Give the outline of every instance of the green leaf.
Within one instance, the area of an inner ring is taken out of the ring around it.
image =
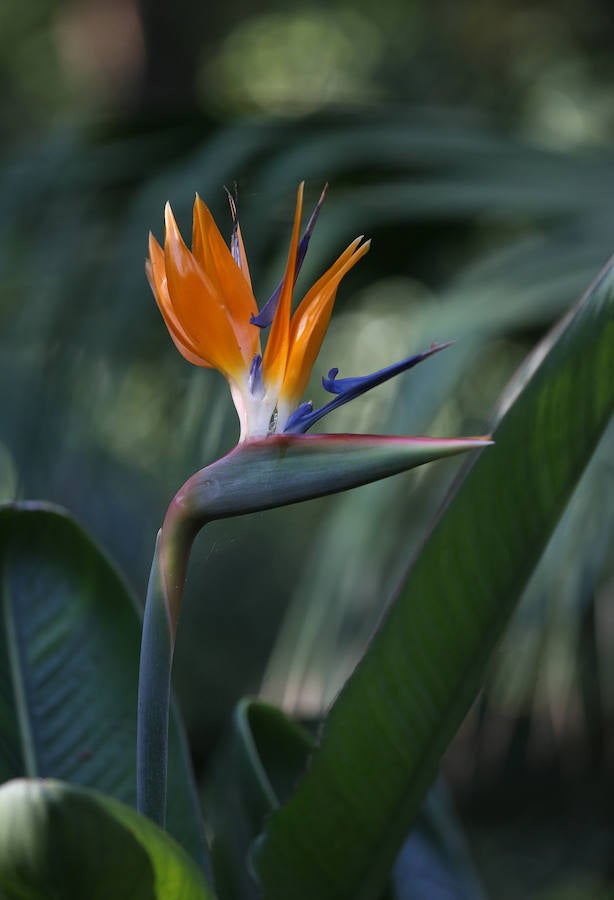
[[[0,632],[0,774],[4,780],[21,776],[57,778],[95,788],[133,806],[136,794],[136,730],[137,684],[141,626],[137,609],[126,587],[109,562],[76,523],[64,511],[42,503],[22,503],[0,507],[0,567],[2,578]],[[176,716],[171,734],[169,770],[169,830],[202,865],[206,863],[200,816],[180,723]]]
[[[259,895],[251,864],[252,847],[261,834],[265,820],[282,803],[287,801],[317,744],[314,736],[280,710],[259,700],[245,699],[237,705],[229,735],[220,748],[210,769],[206,791],[207,830],[211,838],[211,858],[219,900],[257,900]],[[429,793],[416,824],[396,861],[394,875],[395,897],[407,897],[406,884],[418,878],[429,895],[452,897],[462,900],[477,900],[482,897],[453,809],[442,784],[436,784]]]
[[[122,803],[91,790],[72,786],[53,780],[24,779],[11,781],[0,788],[0,895],[7,900],[47,900],[51,897],[74,900],[212,900],[214,896],[197,866],[182,848],[163,831]]]
[[[546,544],[611,415],[614,402],[614,276],[611,262],[581,301],[533,353],[504,397],[504,414],[493,436],[497,445],[470,465],[435,525],[402,590],[360,664],[335,703],[325,725],[322,744],[289,804],[273,815],[255,862],[265,900],[284,898],[378,898],[396,854],[417,813],[442,754],[479,689],[488,660],[521,591]]]
[[[288,798],[315,745],[315,741],[308,732],[275,707],[257,700],[247,699],[240,702],[235,711],[230,732],[217,754],[209,772],[206,793],[207,830],[211,837],[211,857],[216,886],[221,900],[244,900],[258,897],[257,884],[250,870],[249,860],[252,844],[262,831],[264,819]]]

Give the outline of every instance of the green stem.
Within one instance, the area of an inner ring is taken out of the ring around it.
[[[142,634],[138,692],[137,729],[137,810],[163,828],[165,827],[168,759],[168,740],[171,675],[176,629],[180,611],[188,559],[194,536],[205,521],[203,516],[194,516],[181,504],[182,492],[178,493],[170,505],[162,528],[158,535],[148,586]]]
[[[137,810],[163,828],[165,827],[168,748],[168,729],[170,694],[170,683],[173,649],[173,640],[163,591],[160,567],[160,535],[158,535],[148,586],[142,635],[138,692],[137,735]]]
[[[209,521],[270,508],[341,491],[380,479],[437,458],[484,446],[489,440],[481,438],[459,439],[402,438],[361,435],[278,435],[259,440],[245,441],[224,457],[193,475],[176,494],[169,507],[157,543],[149,582],[143,627],[139,679],[137,729],[137,809],[163,828],[165,820],[171,671],[175,636],[181,605],[189,554],[195,534]]]

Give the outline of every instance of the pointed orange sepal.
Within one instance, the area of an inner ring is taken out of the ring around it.
[[[282,404],[289,409],[294,408],[298,403],[308,383],[314,363],[318,355],[329,324],[339,283],[345,275],[369,250],[370,241],[360,244],[362,236],[354,240],[340,257],[309,291],[298,307],[292,318],[290,330],[290,347],[286,369],[280,393]]]
[[[145,267],[147,278],[170,335],[175,345],[184,358],[193,364],[204,367],[210,367],[211,364],[200,356],[198,349],[179,321],[175,312],[169,295],[165,268],[164,251],[150,232],[149,239],[149,257],[146,261]]]
[[[300,234],[304,181],[299,186],[290,248],[279,301],[272,324],[263,359],[263,376],[267,386],[274,390],[282,383],[289,351],[291,306]]]
[[[213,271],[205,272],[195,257],[187,248],[181,236],[169,204],[165,208],[165,234],[164,257],[169,296],[176,318],[203,360],[227,376],[241,377],[245,371],[246,361],[239,343],[226,302],[226,292],[222,291]]]
[[[256,301],[249,282],[240,269],[218,228],[209,209],[200,197],[196,194],[193,219],[193,252],[202,269],[209,274],[223,297],[232,321],[238,341],[248,366],[259,348],[259,331],[250,324],[250,317],[258,312]]]

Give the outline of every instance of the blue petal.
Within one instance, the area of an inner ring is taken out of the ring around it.
[[[262,356],[257,353],[254,357],[250,366],[249,375],[249,381],[250,393],[257,398],[263,398],[265,391],[262,373]]]
[[[293,433],[300,434],[306,432],[313,422],[310,421],[313,414],[313,404],[309,401],[300,404],[289,417],[282,433]],[[303,423],[306,423],[303,428]]]
[[[312,233],[327,192],[328,184],[325,184],[317,204],[308,222],[307,226],[298,246],[297,257],[294,282],[296,283],[303,262],[305,258]],[[265,304],[257,316],[252,315],[250,318],[250,323],[261,328],[265,328],[271,325],[276,311],[283,284],[283,278],[275,290],[273,294]]]
[[[311,403],[302,403],[290,416],[284,429],[284,433],[304,433],[319,420],[333,410],[339,407],[399,374],[411,368],[432,355],[450,346],[453,341],[442,344],[436,344],[424,352],[407,358],[397,363],[366,376],[337,379],[338,369],[334,368],[329,371],[328,376],[322,379],[323,386],[330,393],[336,394],[334,398],[320,408],[314,410]]]

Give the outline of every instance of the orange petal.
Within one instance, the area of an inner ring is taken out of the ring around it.
[[[241,379],[245,373],[247,366],[230,319],[227,308],[215,282],[209,278],[189,251],[183,241],[168,203],[165,209],[165,221],[166,227],[164,255],[169,298],[177,320],[202,359],[225,374]]]
[[[247,258],[240,226],[237,222],[236,231],[236,236],[238,247],[240,263],[240,269],[251,291],[252,291],[252,285]]]
[[[290,331],[290,347],[288,360],[280,395],[286,405],[295,406],[304,392],[315,361],[318,355],[330,320],[338,286],[345,274],[369,251],[370,241],[358,245],[362,238],[357,238],[310,290],[299,305],[292,319]]]
[[[149,241],[149,248],[150,258],[146,261],[145,270],[151,288],[175,346],[188,361],[196,365],[207,367],[211,365],[198,354],[198,349],[194,344],[181,325],[174,312],[170,299],[165,271],[164,252],[150,232]]]
[[[226,307],[247,366],[260,349],[260,334],[258,328],[250,324],[250,317],[258,314],[257,305],[249,282],[237,265],[207,206],[197,194],[194,205],[193,228],[193,252],[202,270],[217,287],[219,295]]]
[[[278,304],[272,324],[263,359],[263,376],[267,385],[276,385],[281,384],[286,367],[289,349],[290,318],[292,302],[292,297],[300,232],[304,182],[299,185],[292,235],[286,268]]]

